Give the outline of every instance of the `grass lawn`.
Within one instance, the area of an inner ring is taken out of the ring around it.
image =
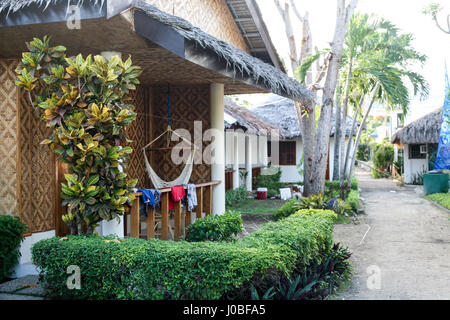
[[[450,193],[436,193],[434,194],[426,195],[425,197],[439,204],[448,209],[450,209]]]
[[[245,200],[237,202],[232,205],[227,207],[227,210],[235,210],[240,211],[243,215],[264,214],[268,214],[272,215],[280,207],[286,202],[286,200],[276,199],[272,200],[268,199],[263,200],[253,199],[245,199]]]

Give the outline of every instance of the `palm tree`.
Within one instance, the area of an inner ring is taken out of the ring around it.
[[[363,38],[363,42],[357,63],[353,65],[352,78],[356,80],[351,85],[350,91],[354,90],[361,93],[363,97],[370,96],[370,101],[358,130],[351,156],[346,158],[350,163],[349,173],[340,178],[348,179],[346,190],[350,189],[356,153],[363,128],[375,101],[385,105],[387,109],[400,109],[406,114],[410,101],[408,85],[412,85],[414,96],[419,95],[422,99],[428,96],[428,82],[418,73],[411,70],[418,63],[422,66],[427,59],[425,55],[419,53],[412,46],[413,36],[409,33],[401,34],[396,26],[387,20],[381,20],[376,23],[377,31]],[[341,198],[345,192],[341,190]]]
[[[367,14],[356,14],[352,16],[348,30],[346,34],[341,69],[345,71],[346,77],[340,81],[346,86],[339,86],[343,88],[342,115],[342,124],[341,121],[341,112],[339,108],[341,102],[337,100],[336,107],[336,132],[335,145],[334,178],[340,178],[342,188],[344,184],[345,170],[345,159],[344,155],[345,149],[349,150],[351,139],[348,140],[347,147],[345,144],[345,137],[347,129],[347,118],[348,108],[353,78],[353,69],[364,56],[366,52],[367,45],[377,32],[378,26],[377,21],[374,21],[372,17]],[[353,126],[357,122],[353,121]]]

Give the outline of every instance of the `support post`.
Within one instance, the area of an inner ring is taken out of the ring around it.
[[[168,240],[169,217],[169,193],[164,191],[161,195],[161,240]]]
[[[252,191],[252,168],[251,149],[251,143],[250,136],[246,136],[245,139],[245,170],[247,171],[246,182],[247,191]]]
[[[211,129],[215,129],[214,136],[214,142],[215,146],[211,166],[211,179],[214,181],[220,181],[222,182],[214,187],[212,196],[213,198],[212,210],[213,214],[223,214],[225,211],[225,153],[224,130],[224,84],[218,83],[212,83],[210,86],[210,107]]]
[[[239,151],[238,153],[239,148],[238,141],[239,143],[238,137],[236,132],[233,138],[233,189],[235,189],[239,188],[240,184],[239,169]]]

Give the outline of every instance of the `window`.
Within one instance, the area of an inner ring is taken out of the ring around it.
[[[421,153],[421,146],[423,145],[417,144],[412,144],[410,145],[409,146],[409,159],[426,159],[426,153]],[[423,147],[422,148],[423,150]]]
[[[279,141],[279,165],[296,165],[296,142],[294,141]],[[271,143],[272,142],[268,141],[268,147],[267,154],[268,152],[268,157],[271,157]]]

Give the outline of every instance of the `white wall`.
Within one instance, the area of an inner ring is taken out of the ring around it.
[[[233,142],[235,132],[238,138],[238,153],[239,167],[244,169],[245,165],[245,137],[248,136],[250,137],[251,145],[251,157],[252,167],[264,166],[265,161],[267,165],[267,137],[263,136],[259,136],[252,134],[246,134],[242,131],[226,130],[225,133],[225,164],[227,168],[231,168],[233,164],[234,155]]]
[[[282,172],[280,182],[286,183],[303,182],[303,175],[299,175],[299,170],[296,165],[280,165]],[[296,141],[296,164],[300,163],[302,157],[303,151],[303,147],[302,140],[299,136],[298,138],[290,140],[282,140],[285,141]],[[329,164],[330,178],[333,174],[334,156],[334,137],[330,137],[329,158],[330,163]]]
[[[31,251],[31,247],[37,242],[44,239],[50,238],[55,236],[55,229],[50,231],[35,233],[29,236],[25,237],[25,238],[20,247],[20,252],[21,256],[19,260],[19,264],[15,266],[14,270],[13,277],[22,277],[26,275],[31,275],[38,274],[38,269],[32,264]]]
[[[281,170],[282,172],[280,181],[286,183],[290,183],[299,182],[303,181],[303,176],[298,173],[299,169],[295,166],[297,165],[280,165]],[[300,163],[303,152],[303,149],[302,140],[299,136],[298,138],[289,140],[282,140],[285,141],[295,141],[296,143],[296,164]]]
[[[428,172],[428,154],[426,159],[409,159],[409,145],[405,144],[404,147],[404,182],[408,184],[413,182],[413,175],[419,172],[422,172],[424,167]]]

